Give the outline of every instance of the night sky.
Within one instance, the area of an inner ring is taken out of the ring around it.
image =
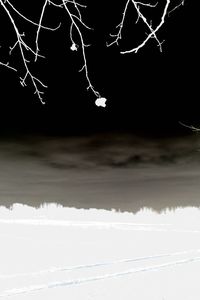
[[[61,21],[63,26],[55,32],[42,32],[40,39],[41,54],[45,55],[47,59],[40,59],[38,63],[31,65],[34,75],[39,77],[49,88],[45,90],[44,99],[47,103],[43,106],[36,96],[29,80],[26,87],[21,87],[18,76],[23,76],[23,67],[20,63],[19,50],[15,50],[10,61],[13,65],[19,64],[18,74],[3,67],[0,68],[1,90],[1,107],[0,130],[2,135],[19,133],[32,134],[59,135],[79,135],[98,132],[123,131],[152,135],[162,135],[187,133],[188,129],[180,125],[179,121],[189,125],[192,124],[198,126],[199,122],[197,75],[197,54],[198,50],[197,41],[197,20],[192,2],[188,1],[169,17],[158,35],[161,40],[165,40],[161,54],[153,39],[142,49],[136,54],[121,55],[120,51],[136,45],[144,36],[143,26],[134,25],[135,19],[134,12],[132,8],[133,19],[129,18],[123,32],[124,38],[119,47],[115,45],[107,49],[106,42],[111,41],[108,33],[115,33],[115,27],[120,21],[123,5],[116,7],[111,0],[110,5],[99,3],[88,3],[88,7],[83,14],[83,18],[95,31],[82,30],[86,42],[92,45],[86,49],[89,74],[95,89],[99,91],[102,97],[107,97],[107,107],[105,108],[95,106],[95,97],[92,92],[86,90],[87,83],[83,72],[78,72],[83,63],[80,51],[70,51],[69,24],[64,13],[60,10],[50,9],[45,20],[45,24],[55,26]],[[8,46],[13,45],[12,29],[5,22],[6,18],[2,17],[1,31],[0,52],[3,61],[7,61],[8,55],[6,55]],[[79,43],[79,37],[74,33],[75,40]],[[36,9],[33,13],[37,14]]]

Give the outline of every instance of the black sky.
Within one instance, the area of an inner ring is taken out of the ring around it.
[[[159,34],[160,39],[165,41],[163,45],[163,52],[161,53],[153,40],[143,49],[136,54],[122,55],[118,52],[136,44],[142,38],[143,28],[129,20],[123,32],[125,37],[119,48],[115,46],[106,49],[106,43],[109,39],[109,33],[114,33],[115,26],[119,23],[122,8],[114,6],[112,1],[111,6],[94,3],[88,5],[88,10],[82,17],[96,30],[90,32],[84,31],[84,36],[91,45],[86,51],[91,80],[94,86],[102,95],[108,99],[106,108],[99,108],[94,105],[95,98],[91,91],[86,91],[87,83],[83,73],[78,72],[82,65],[81,52],[70,52],[69,27],[64,14],[55,16],[53,10],[49,10],[50,17],[45,19],[47,23],[53,19],[53,26],[62,21],[62,27],[56,32],[42,32],[40,45],[41,51],[47,58],[32,66],[33,72],[49,86],[44,95],[45,105],[42,105],[35,95],[29,80],[26,88],[20,85],[18,77],[23,75],[23,66],[19,67],[21,73],[16,73],[1,67],[0,71],[1,93],[1,111],[0,128],[1,134],[9,134],[14,132],[65,135],[90,133],[105,131],[127,131],[151,134],[169,134],[187,132],[188,130],[179,124],[179,121],[188,124],[198,125],[199,116],[198,103],[198,78],[197,55],[199,48],[197,41],[197,19],[194,4],[188,1],[168,18],[165,25]],[[11,29],[8,25],[1,28],[1,56],[5,62],[8,46],[13,44],[12,39],[8,39]],[[20,64],[20,58],[16,49],[11,62]],[[79,42],[76,33],[75,38]]]

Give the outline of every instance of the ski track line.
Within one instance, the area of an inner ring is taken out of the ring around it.
[[[93,282],[108,279],[112,279],[125,276],[143,272],[152,271],[156,271],[170,267],[181,265],[188,263],[196,262],[200,261],[200,256],[192,258],[181,260],[177,260],[169,263],[159,264],[160,265],[149,266],[142,268],[129,269],[125,271],[116,273],[109,273],[104,275],[77,279],[59,282],[54,282],[46,284],[40,285],[36,285],[20,288],[7,290],[0,294],[0,298],[5,297],[13,296],[21,294],[26,294],[32,292],[44,290],[47,290],[51,288],[61,287],[68,286],[76,285]]]
[[[190,249],[192,250],[187,250],[178,252],[159,254],[153,255],[140,257],[124,259],[114,261],[110,261],[98,263],[78,265],[66,267],[61,267],[59,268],[53,267],[49,269],[45,270],[35,271],[37,272],[21,273],[7,275],[5,274],[0,274],[0,279],[10,279],[20,277],[37,276],[45,274],[49,274],[57,272],[71,271],[75,270],[84,269],[107,266],[119,264],[123,263],[127,263],[141,261],[155,259],[160,258],[169,257],[188,254],[196,252],[200,252],[200,249]]]

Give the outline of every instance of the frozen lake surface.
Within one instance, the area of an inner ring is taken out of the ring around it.
[[[50,299],[91,300],[110,299],[163,300],[199,300],[200,292],[199,280],[200,268],[200,179],[199,140],[197,136],[186,139],[179,139],[162,142],[162,140],[146,142],[129,137],[128,142],[117,138],[109,142],[109,138],[97,139],[46,140],[4,141],[0,145],[0,299]]]

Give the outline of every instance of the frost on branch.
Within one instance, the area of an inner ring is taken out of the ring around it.
[[[111,34],[109,35],[113,38],[113,42],[107,43],[107,47],[111,46],[111,45],[115,44],[119,45],[119,40],[123,39],[122,38],[122,32],[125,26],[125,21],[127,16],[127,12],[130,6],[133,6],[136,12],[137,16],[135,23],[137,24],[140,20],[145,25],[148,31],[148,32],[142,42],[137,45],[137,46],[127,50],[119,52],[122,54],[132,53],[136,53],[147,44],[150,39],[154,39],[155,40],[160,51],[162,52],[162,45],[163,41],[160,41],[157,35],[159,30],[164,24],[166,20],[170,13],[179,7],[179,6],[184,5],[184,0],[180,3],[180,2],[175,6],[171,9],[171,4],[172,2],[174,6],[174,1],[170,0],[165,0],[165,2],[163,6],[159,11],[161,11],[160,19],[159,23],[155,26],[152,24],[152,20],[148,20],[148,19],[143,12],[143,8],[154,9],[155,11],[159,5],[160,7],[160,1],[152,3],[147,3],[146,1],[126,0],[126,3],[123,12],[121,22],[116,26],[117,32],[116,34]],[[164,1],[161,1],[161,5],[162,3]]]
[[[106,107],[106,103],[107,99],[102,97],[103,98],[100,97],[98,98],[97,98],[95,102],[96,106]]]
[[[35,63],[40,58],[45,58],[41,53],[40,55],[39,40],[41,30],[54,31],[58,29],[61,25],[61,24],[54,28],[43,25],[44,14],[48,12],[48,6],[53,6],[56,10],[56,8],[64,10],[66,14],[66,18],[70,19],[69,37],[71,41],[71,50],[76,51],[80,50],[83,60],[83,65],[80,71],[84,71],[88,86],[87,89],[92,91],[97,98],[101,97],[99,93],[94,89],[89,76],[86,55],[86,48],[87,46],[84,41],[81,29],[84,27],[87,29],[92,29],[84,23],[82,18],[81,9],[87,7],[79,3],[75,0],[60,0],[60,2],[53,0],[43,0],[43,4],[41,9],[38,13],[38,17],[39,21],[35,21],[28,17],[20,11],[20,0],[19,3],[19,7],[14,6],[11,0],[0,0],[0,15],[4,13],[7,17],[8,22],[11,24],[16,39],[10,47],[9,53],[11,56],[17,47],[20,51],[21,60],[24,70],[24,75],[20,79],[20,83],[22,86],[26,86],[28,80],[31,80],[35,93],[43,105],[45,103],[42,98],[43,90],[47,87],[40,79],[33,75],[30,65],[30,59],[26,58],[32,55],[32,59]],[[35,28],[35,36],[33,37],[20,31],[16,18],[16,14],[23,22],[25,30],[27,23]],[[16,71],[15,66],[10,66],[9,62],[0,62],[0,65]],[[78,35],[79,39],[76,43],[73,37],[75,31]],[[27,41],[27,39],[34,39],[34,46],[31,46]]]

